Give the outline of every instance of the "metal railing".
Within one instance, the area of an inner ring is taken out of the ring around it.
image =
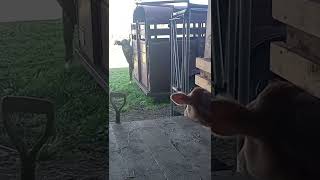
[[[170,38],[171,60],[171,94],[175,92],[181,92],[188,93],[191,91],[190,86],[190,76],[191,78],[190,70],[190,64],[193,60],[190,54],[194,51],[199,51],[199,47],[197,50],[191,47],[191,38],[204,38],[204,34],[200,30],[204,28],[204,23],[199,22],[195,23],[196,22],[191,22],[192,16],[199,12],[203,13],[202,9],[196,8],[192,8],[187,5],[187,8],[173,13],[170,22]],[[171,115],[174,116],[174,103],[171,102]],[[198,33],[195,33],[194,29],[198,29]],[[178,25],[182,25],[183,26],[179,28]],[[198,24],[198,27],[195,27],[195,24]]]

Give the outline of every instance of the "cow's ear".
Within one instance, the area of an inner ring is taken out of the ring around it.
[[[251,129],[255,126],[252,126],[252,117],[253,113],[244,106],[232,101],[221,99],[216,99],[212,101],[212,116],[210,126],[212,131],[217,134],[220,135],[224,136],[245,135],[251,135],[255,129]]]
[[[170,97],[170,98],[175,104],[180,106],[184,105],[188,105],[191,104],[191,97],[190,97],[187,95],[183,93],[173,93]]]

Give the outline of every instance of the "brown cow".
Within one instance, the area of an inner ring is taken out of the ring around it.
[[[193,119],[210,128],[213,133],[223,137],[240,136],[244,138],[244,143],[238,155],[238,171],[243,174],[251,176],[256,179],[260,180],[290,180],[315,179],[317,176],[320,148],[316,143],[319,142],[319,127],[318,122],[320,115],[320,103],[318,99],[310,95],[301,89],[289,83],[281,81],[273,81],[258,95],[259,96],[245,107],[231,100],[220,97],[212,97],[210,93],[203,89],[196,87],[190,94],[176,93],[171,95],[171,100],[178,105],[187,105],[185,115]]]
[[[120,41],[115,41],[114,45],[120,45],[122,48],[123,53],[129,65],[129,79],[131,83],[132,80],[132,75],[134,67],[133,50],[133,48],[131,44],[131,39],[124,39]]]

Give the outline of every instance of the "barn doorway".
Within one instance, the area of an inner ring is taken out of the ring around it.
[[[124,93],[126,97],[126,103],[121,112],[121,121],[129,121],[164,118],[174,115],[183,115],[184,108],[176,108],[174,114],[172,105],[170,102],[170,94],[178,90],[189,93],[195,85],[195,75],[200,72],[195,66],[197,57],[203,57],[204,51],[207,10],[207,1],[202,1],[191,3],[186,1],[185,3],[153,1],[138,1],[135,3],[129,0],[126,7],[121,1],[110,0],[110,31],[109,38],[110,54],[109,69],[110,75],[109,80],[110,92]],[[114,108],[110,104],[110,122],[116,120],[116,113]]]
[[[189,15],[189,0],[182,3],[177,3],[173,1],[141,1],[137,4],[132,3],[132,8],[123,7],[123,2],[119,3],[114,0],[110,0],[110,63],[109,70],[110,74],[109,81],[110,89],[109,142],[109,179],[118,179],[134,178],[139,179],[211,179],[210,152],[211,146],[210,131],[183,116],[184,107],[178,109],[176,114],[172,117],[170,97],[172,87],[176,89],[188,93],[195,84],[187,84],[189,79],[194,79],[195,71],[195,59],[203,54],[204,47],[205,27],[207,13],[205,8],[197,13],[192,20]],[[120,106],[126,96],[126,103],[118,119],[112,104]],[[126,56],[130,58],[131,54],[133,69],[131,83],[129,73],[130,62],[126,63]],[[182,79],[172,78],[172,71],[185,79],[182,84]],[[180,13],[180,17],[175,21],[173,16]],[[175,56],[175,64],[173,69],[173,56]],[[173,52],[173,46],[177,51]],[[178,63],[180,68],[176,68]]]
[[[115,92],[124,93],[126,96],[126,103],[121,112],[121,122],[140,121],[138,120],[156,119],[170,116],[169,106],[170,102],[168,96],[165,98],[155,98],[146,93],[139,82],[139,78],[136,74],[138,71],[143,73],[136,63],[134,65],[133,58],[138,54],[133,52],[136,48],[136,37],[132,34],[134,14],[137,7],[136,3],[130,0],[120,1],[114,0],[110,0],[110,14],[109,53],[110,51],[109,60],[109,86],[110,92]],[[109,121],[112,122],[116,121],[116,112],[110,103],[110,110]],[[145,83],[148,78],[147,72],[144,73],[143,79]],[[170,61],[169,51],[167,51],[166,61]],[[131,59],[132,72],[130,73],[130,59],[128,62],[127,58]],[[166,70],[170,70],[170,63],[166,69]],[[144,66],[146,71],[146,66]],[[169,42],[168,47],[169,49]]]

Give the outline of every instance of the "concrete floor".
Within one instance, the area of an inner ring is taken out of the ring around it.
[[[120,124],[110,123],[109,130],[109,179],[116,180],[131,179],[148,180],[146,179],[158,180],[162,179],[175,180],[189,180],[198,179],[207,180],[211,179],[211,168],[210,164],[211,150],[211,134],[209,130],[199,125],[184,117],[176,117],[164,119],[126,122]]]

